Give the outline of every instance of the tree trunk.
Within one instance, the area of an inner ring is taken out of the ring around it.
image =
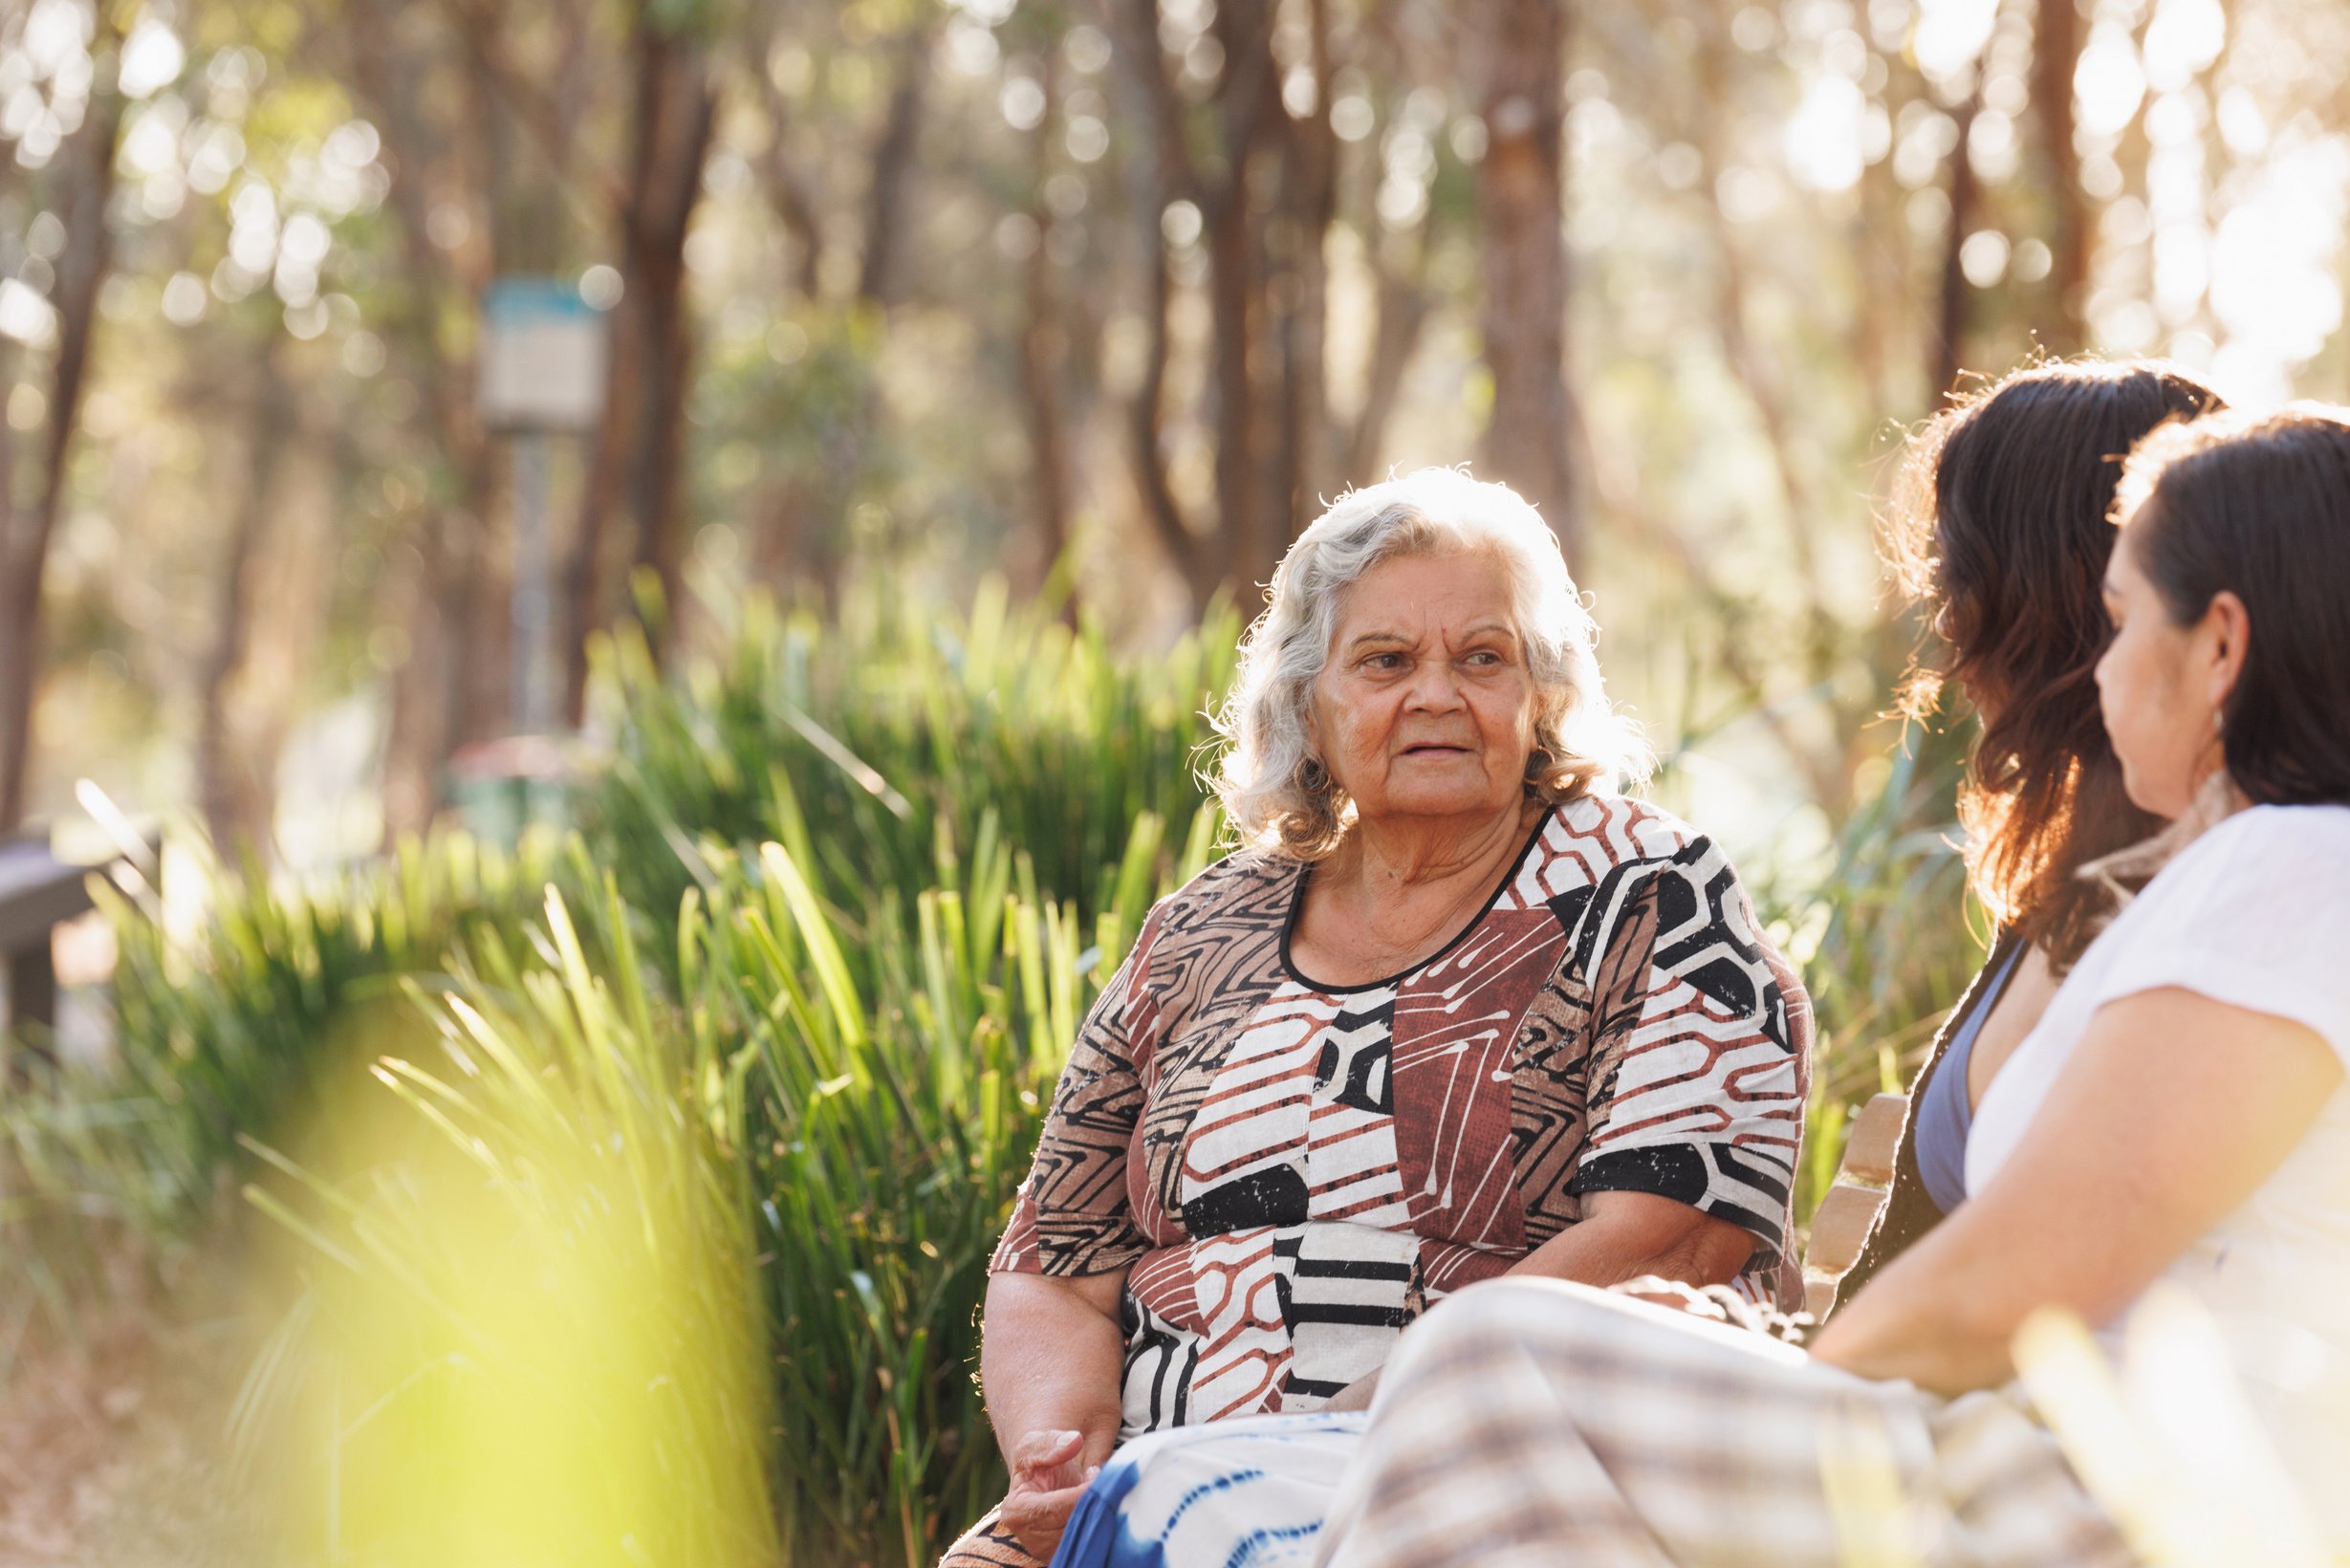
[[[1277,64],[1272,53],[1273,8],[1268,0],[1225,0],[1214,16],[1225,63],[1216,98],[1224,176],[1201,202],[1208,249],[1216,440],[1215,471],[1219,527],[1226,539],[1227,585],[1243,604],[1270,576],[1290,537],[1295,504],[1283,407],[1288,354],[1273,280],[1310,242],[1318,255],[1321,230],[1306,238],[1294,209],[1295,167],[1282,167],[1292,124],[1280,100]]]
[[[1335,207],[1335,142],[1327,124],[1328,18],[1319,0],[1311,5],[1318,112],[1304,126],[1291,120],[1282,102],[1271,0],[1223,0],[1212,22],[1223,63],[1213,100],[1215,179],[1207,179],[1192,159],[1186,106],[1170,79],[1154,0],[1129,0],[1115,10],[1119,50],[1140,100],[1146,136],[1134,163],[1147,280],[1145,321],[1148,336],[1142,381],[1131,416],[1135,467],[1146,516],[1188,583],[1197,604],[1224,586],[1245,604],[1277,563],[1333,463],[1322,368],[1325,298],[1322,249]],[[1164,214],[1180,199],[1199,207],[1208,260],[1207,291],[1210,322],[1209,420],[1215,431],[1216,528],[1208,534],[1189,527],[1169,487],[1161,439],[1172,282],[1160,228]]]
[[[763,70],[750,73],[768,121],[769,143],[760,160],[763,187],[779,223],[794,248],[790,269],[792,285],[805,301],[815,301],[821,290],[820,266],[827,239],[823,199],[813,161],[795,157],[791,144],[792,120],[788,104],[770,74]],[[785,25],[781,17],[772,17],[767,26],[776,33]],[[765,38],[756,45],[765,54]]]
[[[439,806],[442,765],[456,746],[495,733],[505,708],[504,661],[480,646],[489,605],[502,614],[504,601],[488,577],[496,484],[492,454],[474,404],[476,365],[472,353],[453,346],[441,329],[446,303],[476,300],[502,263],[496,221],[480,224],[474,239],[446,251],[431,240],[429,218],[435,199],[460,202],[473,217],[493,217],[500,204],[491,123],[498,118],[498,100],[482,88],[482,43],[474,39],[470,91],[441,98],[433,77],[441,57],[414,43],[416,30],[376,7],[353,8],[348,71],[384,140],[401,250],[411,284],[397,315],[386,321],[386,340],[422,391],[446,482],[429,484],[403,520],[407,549],[384,585],[385,621],[404,632],[406,658],[391,674],[382,787],[386,831],[394,836],[424,829]]]
[[[1344,482],[1366,485],[1383,476],[1380,465],[1387,425],[1401,395],[1403,381],[1434,302],[1421,276],[1375,261],[1377,322],[1362,403],[1345,439],[1342,461]],[[1433,219],[1424,220],[1419,249],[1425,258],[1427,226]]]
[[[1233,590],[1242,594],[1256,577],[1259,541],[1266,531],[1261,518],[1257,444],[1261,432],[1251,357],[1261,320],[1254,283],[1256,244],[1255,226],[1247,207],[1249,149],[1245,142],[1227,153],[1234,160],[1234,176],[1221,200],[1210,204],[1204,226],[1209,252],[1209,298],[1212,334],[1212,385],[1216,445],[1213,467],[1219,529],[1224,536]]]
[[[1937,314],[1937,355],[1932,389],[1937,408],[1951,390],[1965,366],[1970,297],[1962,264],[1962,250],[1979,202],[1979,185],[1969,149],[1971,126],[1980,105],[1980,86],[1957,111],[1957,144],[1951,158],[1948,220]]]
[[[901,56],[882,133],[874,152],[866,207],[865,240],[859,278],[859,296],[885,308],[898,300],[905,238],[906,215],[927,83],[930,76],[931,33],[927,26],[917,26],[900,42]]]
[[[234,721],[232,688],[245,661],[251,614],[254,563],[268,529],[276,473],[294,417],[292,395],[279,363],[279,342],[273,331],[259,353],[259,382],[246,425],[242,484],[220,574],[212,643],[199,679],[200,718],[195,752],[198,797],[214,843],[225,853],[241,844],[261,845],[269,830],[267,773],[275,760],[243,745]]]
[[[624,294],[614,313],[605,404],[593,446],[573,553],[566,573],[569,608],[566,715],[575,726],[583,712],[587,676],[586,642],[612,607],[603,558],[609,517],[624,505],[632,524],[631,557],[652,574],[671,604],[681,589],[684,524],[680,492],[691,346],[685,303],[685,241],[702,186],[702,167],[714,126],[716,92],[707,49],[698,39],[664,29],[648,2],[638,8],[634,30],[636,105],[631,162],[617,220]]]
[[[1144,266],[1143,321],[1146,335],[1142,377],[1128,410],[1129,451],[1144,516],[1174,567],[1183,575],[1195,610],[1205,605],[1226,575],[1226,536],[1193,530],[1172,490],[1164,437],[1166,372],[1172,347],[1169,314],[1173,299],[1172,272],[1163,229],[1165,212],[1178,199],[1198,203],[1203,195],[1189,155],[1180,103],[1167,76],[1156,0],[1121,0],[1112,11],[1118,59],[1139,107],[1142,132],[1129,163],[1137,245]]]
[[[2053,257],[2045,294],[2053,308],[2042,314],[2038,329],[2041,341],[2054,353],[2070,356],[2086,345],[2084,313],[2088,290],[2093,234],[2075,142],[2074,80],[2080,50],[2079,16],[2075,0],[2037,0],[2032,99],[2044,159],[2044,177],[2053,213],[2049,244]]]
[[[1058,128],[1056,54],[1049,50],[1044,54],[1041,84],[1048,106],[1034,133],[1030,216],[1037,236],[1024,266],[1025,312],[1020,346],[1020,372],[1027,412],[1041,575],[1048,585],[1067,567],[1070,542],[1069,464],[1062,390],[1066,345],[1053,263],[1046,241],[1054,216],[1043,193],[1053,166],[1051,148]],[[1063,617],[1075,623],[1076,596],[1073,584],[1063,598]]]
[[[1483,226],[1484,352],[1494,388],[1482,477],[1505,481],[1543,511],[1574,565],[1579,556],[1581,540],[1568,456],[1568,406],[1564,362],[1567,301],[1562,103],[1567,18],[1563,0],[1485,0],[1480,100],[1489,135],[1487,151],[1477,169],[1477,203]]]
[[[57,330],[38,490],[29,510],[15,504],[13,461],[0,462],[0,834],[21,827],[28,810],[35,697],[43,662],[42,588],[47,557],[61,505],[85,385],[97,298],[112,259],[106,210],[111,198],[124,102],[104,76],[80,125],[58,157],[63,180],[59,203],[68,239],[57,260],[54,297]],[[13,441],[0,430],[0,444]]]
[[[209,751],[203,803],[217,846],[225,853],[250,853],[262,864],[275,857],[279,771],[307,697],[314,695],[319,649],[328,630],[330,597],[319,589],[335,573],[337,501],[331,434],[303,426],[290,389],[264,389],[250,436],[249,492],[231,542],[238,591],[223,593],[223,609],[236,620],[222,628],[205,672],[207,712],[200,743]],[[281,417],[272,425],[265,413],[273,400]]]
[[[1165,371],[1171,346],[1168,317],[1172,290],[1169,261],[1161,232],[1160,216],[1165,204],[1163,196],[1143,206],[1140,224],[1145,253],[1146,287],[1143,317],[1147,334],[1142,378],[1128,412],[1130,450],[1144,514],[1173,564],[1184,577],[1195,611],[1205,606],[1223,579],[1226,569],[1221,540],[1202,536],[1191,529],[1173,491],[1167,468],[1164,437]]]
[[[10,529],[5,552],[0,554],[0,835],[23,826],[30,789],[30,752],[33,738],[33,712],[43,649],[42,581],[49,540],[47,531],[38,527],[37,513],[10,507],[5,516]],[[0,475],[13,478],[12,451],[9,462],[0,465]]]
[[[1320,496],[1337,491],[1338,457],[1328,413],[1326,365],[1327,279],[1324,246],[1337,206],[1337,139],[1328,118],[1332,76],[1327,0],[1310,0],[1311,56],[1316,84],[1315,113],[1302,119],[1282,118],[1286,142],[1281,221],[1269,231],[1278,239],[1268,287],[1280,348],[1279,442],[1269,482],[1269,518],[1277,531],[1267,535],[1261,563],[1267,578],[1295,535],[1318,510]]]

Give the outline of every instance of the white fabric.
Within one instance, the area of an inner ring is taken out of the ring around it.
[[[2121,1568],[2131,1556],[2058,1453],[2055,1441],[2004,1391],[1979,1391],[1947,1403],[1901,1382],[1860,1379],[1773,1339],[1607,1292],[1548,1278],[1512,1278],[1474,1286],[1436,1308],[1409,1333],[1382,1377],[1360,1455],[1328,1503],[1316,1568],[1821,1568],[1830,1563],[1915,1563],[1920,1568]],[[1168,1557],[1167,1568],[1218,1568],[1238,1560]]]
[[[1985,1093],[1972,1122],[1966,1157],[1967,1187],[1979,1194],[2012,1157],[2102,1005],[2152,989],[2182,988],[2235,1007],[2305,1024],[2343,1059],[2346,1074],[2299,1144],[2260,1189],[2192,1246],[2165,1275],[2214,1315],[2261,1422],[2333,1542],[2350,1544],[2350,807],[2260,805],[2236,814],[2209,830],[2164,868],[2088,949]]]

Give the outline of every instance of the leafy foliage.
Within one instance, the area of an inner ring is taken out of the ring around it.
[[[702,1056],[730,1062],[726,1107],[760,1202],[761,1279],[775,1344],[779,1429],[777,1501],[795,1561],[844,1557],[920,1568],[1001,1492],[1005,1478],[974,1387],[985,1271],[1078,1020],[1125,952],[1152,898],[1200,866],[1208,839],[1197,834],[1162,879],[1158,819],[1139,821],[1109,904],[1089,920],[1073,904],[1039,895],[1031,864],[999,841],[938,869],[940,885],[912,894],[910,921],[891,907],[870,908],[866,951],[853,960],[854,929],[826,912],[791,857],[774,844],[724,877],[704,913],[690,899],[684,931],[693,1028]]]
[[[454,946],[516,927],[551,882],[577,883],[585,860],[549,836],[533,836],[511,851],[452,833],[401,844],[389,859],[306,884],[274,886],[253,866],[220,880],[208,920],[192,933],[178,933],[155,892],[106,895],[119,952],[115,983],[120,1101],[141,1116],[144,1131],[126,1147],[143,1162],[134,1185],[115,1191],[143,1217],[175,1229],[201,1216],[241,1137],[275,1138],[289,1123],[316,1114],[331,1062],[349,1064],[343,1048],[356,1014],[397,1002],[399,980],[438,971]]]
[[[601,664],[617,732],[610,772],[581,804],[584,830],[636,908],[672,912],[692,880],[693,845],[707,840],[737,851],[778,840],[836,907],[858,909],[873,888],[925,886],[943,843],[970,846],[1008,841],[1028,856],[1041,895],[1094,912],[1115,902],[1135,822],[1152,815],[1182,843],[1200,822],[1205,796],[1196,770],[1211,732],[1204,713],[1229,683],[1239,626],[1224,608],[1161,656],[1115,656],[1103,627],[1089,619],[1073,631],[1037,605],[1012,609],[1001,581],[988,582],[968,616],[947,618],[864,594],[830,624],[753,597],[717,660],[664,681],[640,636],[624,633],[607,646]]]
[[[465,981],[440,993],[412,989],[420,1013],[373,1069],[379,1092],[334,1106],[329,1155],[348,1175],[250,1145],[286,1179],[246,1191],[302,1242],[297,1302],[250,1377],[234,1426],[276,1496],[272,1530],[294,1561],[302,1542],[326,1540],[332,1561],[733,1566],[778,1558],[768,1490],[772,1389],[763,1376],[746,1173],[723,1124],[702,1117],[687,1085],[719,1064],[688,1056],[688,1042],[646,989],[628,936],[629,913],[608,886],[582,902],[599,941],[588,941],[560,894],[549,891],[542,924],[511,947],[493,932],[469,945]]]

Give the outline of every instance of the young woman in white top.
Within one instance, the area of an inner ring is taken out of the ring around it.
[[[2243,1394],[2331,1556],[2350,1551],[2350,414],[2301,409],[2258,420],[2223,414],[2158,430],[2131,454],[2116,512],[2122,532],[2103,586],[2115,637],[2096,671],[2102,711],[2133,801],[2173,823],[2134,870],[2159,869],[2087,950],[1983,1095],[1967,1141],[1965,1204],[1867,1284],[1804,1349],[1703,1318],[1706,1302],[1661,1289],[1644,1298],[1553,1282],[1499,1281],[1462,1293],[1405,1335],[1320,1530],[1316,1559],[1339,1568],[1543,1564],[1809,1564],[1850,1560],[1856,1528],[1895,1528],[1895,1561],[2053,1565],[2136,1561],[2120,1527],[2081,1483],[2014,1382],[2013,1339],[2030,1315],[2055,1305],[2110,1332],[2159,1280],[2192,1296],[2218,1324]],[[1184,1480],[1221,1467],[1139,1453],[1112,1535],[1156,1535],[1179,1568],[1220,1507]],[[1225,1541],[1248,1535],[1248,1517],[1225,1511]],[[1269,1543],[1251,1560],[1288,1560]]]

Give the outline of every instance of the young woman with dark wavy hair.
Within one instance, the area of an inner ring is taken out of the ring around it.
[[[2147,838],[2161,824],[2130,800],[2100,714],[2094,670],[2110,636],[2099,595],[2116,534],[2108,519],[2125,454],[2155,427],[2221,408],[2219,396],[2181,369],[2161,363],[2079,361],[2038,364],[2016,371],[1932,420],[1911,439],[1886,534],[1900,582],[1927,610],[1940,656],[1923,664],[1909,695],[1921,707],[1945,681],[1957,684],[1982,723],[1960,800],[1970,884],[1998,928],[1985,966],[1936,1039],[1917,1080],[1896,1161],[1896,1180],[1868,1244],[1839,1290],[1845,1300],[1888,1259],[1932,1229],[1963,1197],[1962,1155],[1974,1106],[2111,910],[2105,886],[2080,875],[2082,866]]]

